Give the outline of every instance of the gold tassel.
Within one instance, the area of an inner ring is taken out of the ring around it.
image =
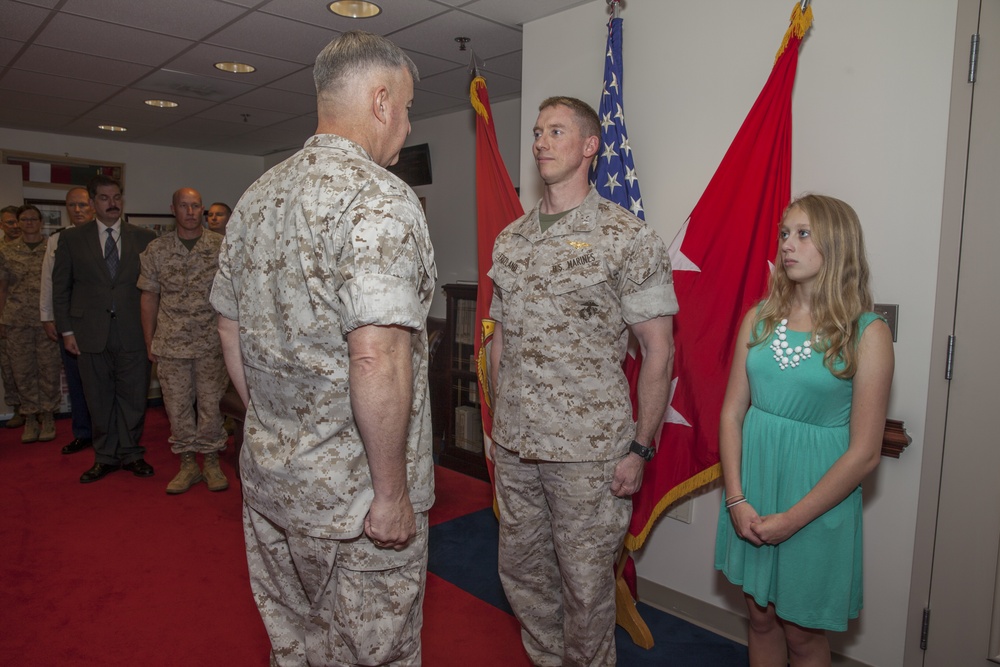
[[[801,2],[796,2],[790,20],[790,25],[784,36],[782,43],[775,57],[775,64],[786,49],[793,34],[798,38],[802,39],[811,26],[813,19],[813,12],[811,4],[807,5],[805,12],[801,11]]]
[[[472,106],[478,115],[482,117],[489,124],[489,116],[484,105],[481,102],[477,94],[477,87],[486,87],[486,83],[484,78],[480,76],[476,76],[472,81],[470,88],[470,101]]]

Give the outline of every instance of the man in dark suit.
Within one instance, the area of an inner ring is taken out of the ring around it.
[[[87,403],[91,411],[95,464],[80,477],[81,483],[94,482],[119,469],[125,469],[140,477],[153,476],[154,470],[144,459],[144,449],[139,443],[143,428],[150,369],[141,323],[140,308],[141,291],[136,287],[140,269],[139,255],[156,236],[150,231],[122,221],[123,197],[121,186],[115,179],[98,175],[87,187],[97,220],[63,231],[56,252],[52,278],[55,322],[68,352],[79,355],[79,366]]]

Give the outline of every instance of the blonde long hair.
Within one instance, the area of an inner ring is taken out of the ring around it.
[[[812,242],[823,258],[809,305],[817,339],[816,350],[824,352],[824,363],[835,376],[845,379],[853,377],[857,370],[858,320],[863,313],[874,308],[869,283],[870,273],[859,219],[853,208],[841,200],[828,196],[808,194],[793,201],[782,214],[782,224],[792,210],[798,209],[808,217]],[[770,279],[768,296],[761,302],[754,320],[750,346],[762,344],[769,338],[779,322],[790,311],[795,285],[788,277],[781,259],[780,240],[775,267]],[[843,367],[835,368],[839,359]]]

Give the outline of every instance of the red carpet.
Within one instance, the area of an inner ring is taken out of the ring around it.
[[[51,443],[20,444],[20,430],[0,429],[0,490],[0,583],[4,592],[0,606],[0,665],[48,665],[98,666],[235,665],[241,667],[267,666],[269,643],[249,590],[241,524],[241,500],[231,447],[221,459],[232,486],[227,492],[211,493],[202,483],[181,496],[168,496],[163,490],[177,468],[177,458],[169,452],[167,419],[161,407],[148,411],[144,439],[148,460],[156,469],[156,476],[143,480],[121,470],[94,484],[80,485],[78,476],[92,464],[92,452],[64,456],[58,451],[71,437],[69,419],[57,420],[57,439]],[[435,666],[509,667],[523,664],[517,623],[511,616],[430,574],[425,604],[424,665]],[[432,525],[490,506],[489,485],[451,471],[438,469],[437,504],[431,512]]]

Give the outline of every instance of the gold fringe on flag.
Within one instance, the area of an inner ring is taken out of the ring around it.
[[[796,2],[790,20],[790,25],[784,36],[782,43],[775,57],[775,64],[784,52],[793,34],[799,39],[803,38],[805,34],[812,25],[813,17],[813,11],[811,5],[807,5],[806,10],[803,12],[801,8],[801,2]]]
[[[721,463],[717,463],[712,466],[700,472],[671,489],[657,504],[651,513],[650,517],[638,535],[634,536],[627,534],[625,539],[624,548],[630,551],[636,551],[643,545],[658,517],[671,505],[683,497],[720,478],[721,474]]]
[[[476,76],[472,81],[470,88],[470,102],[476,113],[482,117],[485,122],[489,123],[489,115],[485,107],[481,102],[477,94],[477,88],[481,87],[486,88],[486,83],[484,78],[480,76]]]

